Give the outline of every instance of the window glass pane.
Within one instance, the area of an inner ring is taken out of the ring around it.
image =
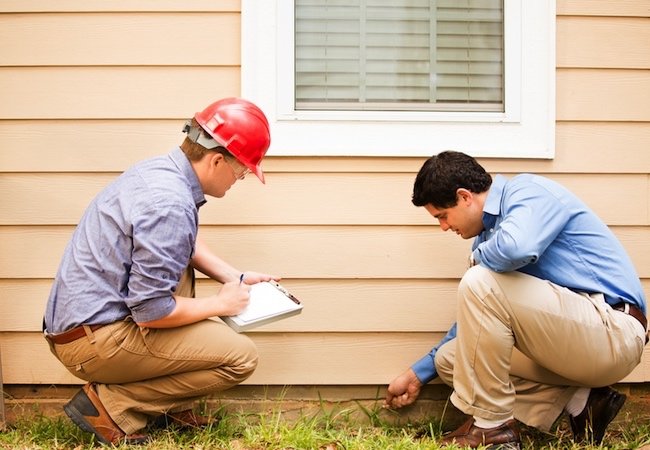
[[[412,110],[435,111],[504,111],[504,105],[504,40],[503,0],[295,0],[295,110]]]

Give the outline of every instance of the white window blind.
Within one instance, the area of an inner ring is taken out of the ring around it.
[[[504,23],[503,0],[295,0],[295,110],[458,111],[504,111]]]

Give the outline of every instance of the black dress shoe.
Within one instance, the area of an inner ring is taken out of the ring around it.
[[[606,429],[619,412],[626,400],[626,396],[608,387],[603,387],[599,388],[592,388],[586,405],[582,412],[576,416],[569,416],[572,433],[575,443],[589,442],[598,445],[602,442]]]

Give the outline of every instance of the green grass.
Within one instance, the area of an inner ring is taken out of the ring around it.
[[[439,422],[401,425],[397,426],[381,419],[380,409],[370,409],[359,404],[357,409],[321,410],[312,415],[305,415],[289,420],[278,412],[251,414],[236,413],[226,414],[221,410],[216,413],[220,420],[205,430],[180,431],[172,429],[162,430],[150,430],[153,439],[149,444],[138,447],[144,450],[213,449],[245,450],[274,449],[370,450],[374,449],[391,450],[439,449],[435,439],[440,437]],[[97,448],[93,436],[80,430],[64,416],[53,417],[36,416],[29,419],[23,419],[13,424],[0,434],[0,449],[34,449],[79,450]],[[618,422],[611,427],[605,439],[608,447],[578,446],[573,444],[569,433],[562,424],[551,435],[527,428],[522,429],[522,440],[524,449],[585,449],[606,448],[614,450],[637,449],[650,444],[650,425],[646,419],[638,422]],[[358,414],[364,415],[366,420],[358,421]],[[123,445],[117,448],[128,448]]]

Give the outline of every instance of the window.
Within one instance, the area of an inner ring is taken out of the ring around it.
[[[270,154],[281,155],[429,156],[445,149],[459,150],[477,156],[530,157],[552,157],[554,150],[554,29],[555,14],[553,2],[530,2],[501,0],[242,0],[242,95],[257,103],[266,113],[271,123],[272,143]]]
[[[326,0],[295,0],[294,32],[295,38],[295,110],[302,110],[493,111],[503,112],[503,13],[502,0],[483,0],[480,5],[476,2],[449,0],[338,1]]]

